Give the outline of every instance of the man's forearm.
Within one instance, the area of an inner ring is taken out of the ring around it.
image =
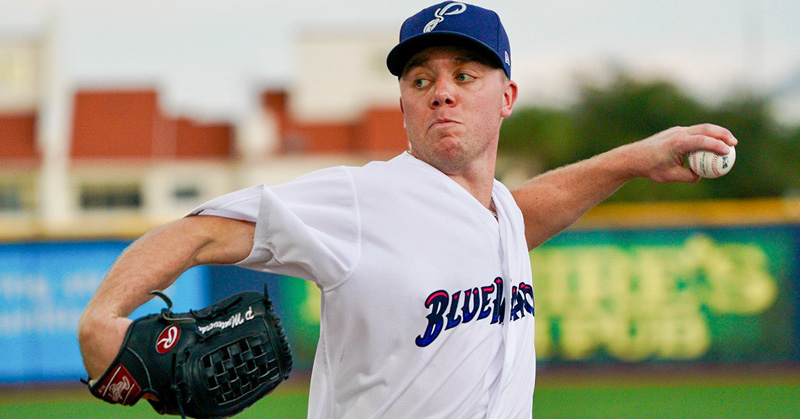
[[[133,310],[153,297],[148,293],[153,290],[162,290],[170,286],[182,273],[193,266],[203,264],[228,264],[237,262],[247,256],[252,246],[253,227],[249,223],[212,217],[199,216],[182,219],[150,231],[135,242],[120,256],[111,268],[84,311],[79,322],[78,335],[85,366],[91,378],[96,378],[109,365],[121,345],[125,330],[130,323],[127,317]]]
[[[130,323],[127,317],[132,311],[150,298],[149,291],[155,289],[162,290],[168,287],[188,267],[186,251],[181,252],[181,247],[177,245],[168,225],[151,231],[135,242],[117,259],[83,312],[79,324],[78,336],[85,367],[91,378],[98,378],[112,360],[122,343],[124,332]]]
[[[541,244],[571,225],[590,209],[610,196],[635,175],[626,167],[624,150],[616,149],[588,159],[547,172],[528,181],[512,192],[518,205],[522,209],[525,221],[526,238],[530,249]]]

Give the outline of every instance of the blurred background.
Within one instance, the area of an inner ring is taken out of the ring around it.
[[[511,187],[536,174],[648,136],[672,126],[709,122],[727,126],[739,139],[736,165],[727,177],[686,185],[658,185],[642,179],[630,183],[568,230],[532,252],[539,365],[534,412],[536,418],[800,417],[800,293],[800,29],[800,2],[787,0],[562,1],[474,1],[499,13],[512,42],[512,78],[520,84],[520,101],[502,128],[498,177]],[[156,417],[143,403],[131,409],[101,405],[77,384],[83,373],[75,331],[79,314],[117,256],[136,237],[218,195],[255,184],[278,184],[323,167],[391,158],[406,149],[396,78],[386,71],[385,56],[395,44],[402,20],[431,3],[419,1],[390,2],[299,0],[166,1],[0,0],[0,395],[0,417]],[[304,417],[309,372],[319,329],[319,290],[301,279],[270,276],[228,267],[199,267],[189,271],[167,292],[181,311],[200,307],[231,293],[268,284],[292,342],[297,368],[289,383],[241,417]],[[150,301],[131,317],[156,312],[162,305]]]

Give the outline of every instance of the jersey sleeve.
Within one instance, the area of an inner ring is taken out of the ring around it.
[[[313,281],[324,289],[335,286],[348,278],[355,267],[360,251],[360,223],[355,189],[352,176],[347,168],[339,167],[324,170],[307,175],[285,184],[272,187],[260,185],[234,192],[212,200],[192,211],[193,215],[213,215],[256,222],[254,245],[249,256],[235,265],[248,269],[294,276]]]

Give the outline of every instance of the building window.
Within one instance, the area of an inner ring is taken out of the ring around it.
[[[0,185],[0,211],[14,212],[23,210],[23,202],[22,195],[19,185]]]
[[[173,196],[175,199],[180,201],[193,200],[200,196],[200,191],[196,185],[184,185],[178,186],[173,190]]]
[[[80,205],[82,209],[90,210],[105,209],[139,209],[142,205],[142,194],[141,187],[137,184],[129,185],[83,185],[80,189]]]

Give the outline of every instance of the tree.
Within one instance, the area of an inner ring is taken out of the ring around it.
[[[769,197],[800,191],[800,169],[796,163],[800,158],[800,127],[782,127],[771,117],[769,100],[753,94],[737,92],[717,106],[706,105],[691,97],[674,84],[665,80],[640,80],[620,71],[605,86],[585,82],[580,85],[578,99],[572,107],[565,110],[537,107],[519,109],[505,121],[501,131],[500,156],[513,156],[533,163],[531,168],[539,172],[590,157],[621,145],[644,138],[670,127],[709,122],[727,127],[741,140],[734,169],[721,180],[702,180],[696,184],[665,184],[655,188],[650,180],[638,179],[628,183],[609,199],[619,201],[651,201],[697,199]]]

